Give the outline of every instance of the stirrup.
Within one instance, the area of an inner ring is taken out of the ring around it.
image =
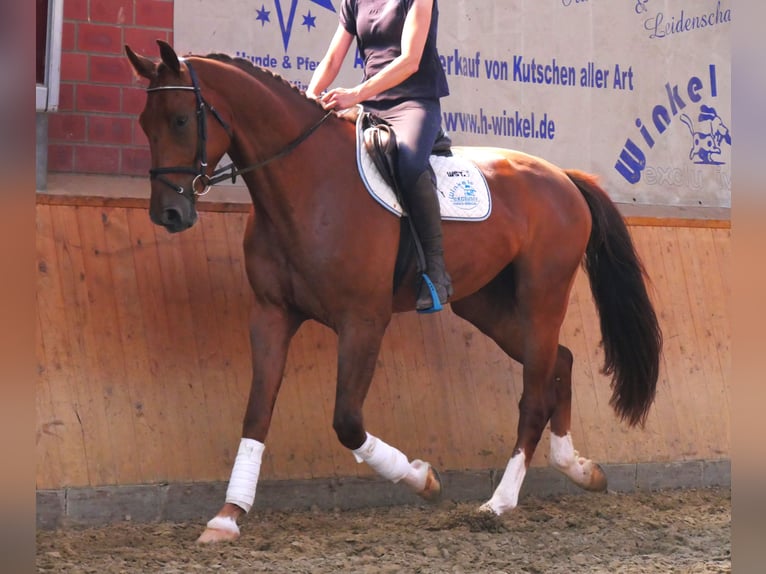
[[[430,296],[431,294],[432,305],[430,308],[424,309],[417,309],[417,312],[423,314],[428,314],[438,312],[443,310],[443,306],[441,302],[435,287],[429,276],[425,273],[423,273],[422,278],[429,290]]]

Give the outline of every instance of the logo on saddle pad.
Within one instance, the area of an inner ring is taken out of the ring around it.
[[[472,161],[459,155],[458,147],[451,156],[433,155],[429,159],[437,181],[437,195],[439,199],[442,219],[465,221],[481,221],[487,219],[491,212],[491,197],[484,175]],[[380,173],[365,146],[360,121],[357,120],[357,162],[360,175],[370,195],[385,208],[398,216],[402,216],[404,211],[393,190]]]
[[[451,204],[459,209],[470,210],[474,209],[480,202],[477,192],[470,179],[463,179],[463,171],[453,172],[447,172],[447,177],[455,177],[451,174],[457,174],[461,179],[458,183],[451,188],[447,197]]]

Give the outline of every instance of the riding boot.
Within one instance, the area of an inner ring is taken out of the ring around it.
[[[436,290],[441,305],[445,305],[453,293],[450,275],[446,271],[443,254],[440,210],[434,182],[430,172],[426,171],[420,175],[415,184],[409,191],[408,198],[408,211],[421,242],[426,260],[426,272]],[[434,307],[431,293],[425,280],[420,285],[415,308],[420,311],[428,310]]]

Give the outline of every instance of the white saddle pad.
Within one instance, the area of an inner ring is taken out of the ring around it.
[[[442,219],[465,221],[481,221],[487,219],[491,212],[491,198],[488,186],[483,174],[473,162],[455,153],[449,157],[431,155],[430,162],[437,179],[437,189]],[[404,211],[393,190],[384,180],[367,151],[363,141],[361,114],[357,120],[357,161],[360,175],[367,189],[374,199],[391,212],[399,216],[403,215]]]

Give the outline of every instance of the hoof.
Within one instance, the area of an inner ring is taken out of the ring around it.
[[[197,544],[209,544],[221,542],[230,542],[239,538],[239,532],[236,532],[207,528],[199,537],[197,540]]]
[[[443,493],[441,479],[437,471],[433,466],[429,465],[429,466],[424,489],[418,493],[419,496],[429,503],[434,504],[438,503],[442,498]]]
[[[478,508],[478,514],[491,514],[498,517],[516,508],[517,502],[510,501],[505,497],[496,493],[487,501]]]
[[[205,531],[201,534],[197,540],[197,544],[207,544],[223,542],[230,542],[239,538],[240,532],[235,520],[231,518],[216,516],[208,522]]]
[[[498,499],[493,498],[481,505],[477,510],[477,514],[482,515],[490,515],[494,517],[499,517],[507,511],[515,509],[515,505],[498,503]]]
[[[600,465],[596,463],[592,463],[591,474],[589,483],[583,487],[586,490],[594,492],[603,492],[607,490],[607,478],[605,473]]]

